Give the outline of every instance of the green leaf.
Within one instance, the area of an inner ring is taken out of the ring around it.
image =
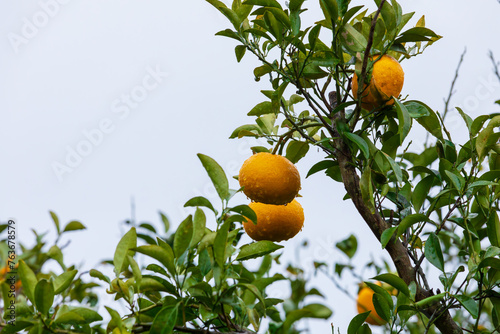
[[[492,246],[500,247],[500,222],[497,211],[492,211],[487,221],[487,231],[488,239],[489,239]]]
[[[357,315],[351,320],[349,324],[347,333],[350,334],[357,334],[360,328],[366,320],[370,314],[372,312],[368,311],[367,312],[361,313]]]
[[[49,211],[49,212],[54,223],[56,227],[57,233],[58,234],[60,234],[60,225],[58,216],[52,211]]]
[[[204,197],[200,196],[197,197],[195,197],[187,201],[184,205],[184,207],[206,207],[213,211],[217,216],[217,212],[209,200]]]
[[[37,310],[43,314],[43,315],[47,315],[49,310],[53,304],[54,298],[54,288],[52,284],[48,280],[42,279],[36,284],[35,291],[35,303]]]
[[[236,259],[239,261],[243,261],[260,257],[273,252],[284,247],[285,246],[278,245],[270,241],[265,240],[259,241],[248,244],[241,246],[240,251]]]
[[[457,110],[460,114],[464,120],[470,133],[472,128],[473,121],[471,117],[464,112],[463,111],[461,108],[457,107],[456,108]]]
[[[126,259],[127,254],[133,255],[133,252],[130,254],[132,248],[135,248],[137,244],[137,239],[136,230],[133,226],[121,239],[118,244],[115,251],[114,256],[113,262],[114,266],[114,271],[117,277],[118,277],[120,273],[124,271],[128,266],[128,262]]]
[[[140,253],[148,256],[158,261],[167,268],[170,273],[175,274],[175,269],[173,253],[169,252],[164,248],[160,246],[154,245],[143,245],[138,247],[134,248],[134,250]]]
[[[428,114],[427,116],[421,116],[414,119],[430,133],[437,138],[443,140],[442,129],[439,119],[434,111],[428,106],[420,101],[415,101],[411,100],[413,101],[408,101],[404,103],[409,109],[408,110],[412,109],[413,111],[420,110],[426,110]]]
[[[342,42],[346,48],[353,52],[362,52],[366,49],[367,41],[365,37],[350,25],[351,24],[346,23],[343,28],[343,31],[341,32]]]
[[[70,308],[68,312],[65,312],[57,315],[54,321],[58,324],[63,324],[82,325],[89,324],[93,322],[104,320],[96,311],[86,308],[82,307],[73,307],[75,308]]]
[[[477,302],[473,299],[472,298],[465,295],[455,295],[454,298],[458,300],[474,319],[477,319],[479,312],[479,308]]]
[[[229,197],[229,187],[227,178],[225,173],[218,163],[210,157],[199,153],[197,155],[208,174],[221,200],[227,200]]]
[[[240,214],[246,217],[256,223],[257,221],[257,216],[255,212],[247,205],[241,205],[231,208],[229,208],[229,211],[235,212]]]
[[[399,228],[396,226],[392,227],[391,227],[384,230],[381,236],[381,245],[383,249],[385,248],[391,239],[394,234],[394,232]]]
[[[203,210],[199,208],[197,208],[194,215],[193,220],[193,234],[192,239],[189,247],[193,247],[199,243],[203,237],[205,233],[206,223],[206,216]]]
[[[424,254],[428,261],[444,273],[444,261],[442,252],[438,237],[434,233],[430,233],[430,234],[425,244]]]
[[[310,304],[303,307],[303,308],[291,311],[287,314],[286,318],[283,324],[283,329],[284,333],[288,333],[289,330],[294,323],[299,320],[303,318],[314,318],[327,319],[331,316],[332,312],[330,309],[323,305],[319,304]]]
[[[57,261],[63,269],[64,271],[66,268],[63,261],[63,254],[61,250],[57,245],[53,245],[48,251],[47,254],[49,257]]]
[[[384,282],[392,286],[402,293],[409,297],[410,297],[410,292],[407,285],[406,284],[401,278],[393,274],[387,273],[383,274],[381,274],[374,277],[371,279]]]
[[[336,0],[320,0],[320,3],[323,8],[325,8],[331,20],[336,21],[339,16],[338,9],[338,5]],[[327,19],[329,18],[325,16],[326,20]]]
[[[349,237],[337,243],[336,242],[336,247],[340,250],[350,258],[352,258],[355,254],[356,253],[358,244],[355,235],[351,234]]]
[[[407,136],[411,128],[412,122],[406,106],[399,101],[396,97],[394,97],[395,105],[398,117],[398,132],[400,135],[400,141],[402,144],[404,140]]]
[[[267,7],[271,7],[278,8],[282,9],[281,5],[275,0],[247,0],[242,3],[245,5],[253,5]]]
[[[265,305],[265,301],[264,298],[257,287],[255,285],[246,283],[239,283],[238,286],[241,286],[247,289],[248,290],[257,297],[262,304],[263,305]]]
[[[434,182],[434,175],[429,175],[425,177],[416,185],[416,186],[413,192],[413,194],[411,200],[412,203],[416,212],[420,212],[420,210]]]
[[[160,216],[164,226],[164,230],[166,234],[168,232],[170,228],[170,224],[169,220],[165,214],[161,212],[159,212]],[[184,205],[187,206],[187,203]]]
[[[451,181],[452,184],[454,188],[460,192],[462,190],[462,186],[460,180],[460,179],[456,174],[451,172],[447,170],[445,170],[445,173]]]
[[[240,62],[243,57],[244,56],[246,51],[246,47],[243,45],[237,45],[235,48],[235,53],[237,61],[238,62]]]
[[[105,275],[101,272],[95,269],[91,269],[89,272],[90,276],[98,279],[109,284],[111,281],[108,276]]]
[[[317,163],[311,167],[306,176],[306,178],[318,172],[329,168],[335,166],[339,164],[335,161],[331,160],[324,160]]]
[[[399,165],[387,154],[385,152],[381,151],[389,164],[390,164],[391,168],[393,171],[395,175],[398,182],[402,182],[403,180],[403,174],[401,169]]]
[[[180,258],[182,255],[188,248],[191,242],[193,234],[193,224],[192,215],[189,215],[179,226],[176,232],[174,237],[173,248],[174,253],[176,258]]]
[[[64,232],[79,230],[83,230],[87,228],[80,222],[78,221],[70,221],[65,227],[63,231]]]
[[[320,25],[315,25],[309,32],[309,33],[308,37],[310,50],[314,50],[320,31],[321,27]]]
[[[494,133],[494,129],[500,125],[500,116],[494,116],[490,121],[486,127],[479,133],[476,139],[476,149],[478,153],[479,159],[481,159],[488,153],[489,149],[492,145],[495,145],[500,137],[500,133]]]
[[[286,151],[286,158],[295,164],[296,163],[306,155],[309,150],[309,145],[307,142],[297,141],[291,141],[288,145]]]
[[[32,270],[23,260],[19,260],[18,271],[19,276],[22,283],[23,289],[26,296],[34,305],[35,303],[35,287],[38,282],[36,276]]]
[[[369,153],[369,147],[365,140],[361,137],[353,133],[349,132],[343,132],[343,135],[350,141],[356,144],[357,146],[361,151],[366,159],[368,159],[370,154]]]
[[[431,115],[427,107],[418,101],[408,101],[403,103],[406,107],[411,118],[416,118],[427,116]]]
[[[422,214],[413,214],[409,215],[404,218],[403,219],[398,226],[398,231],[397,236],[398,238],[409,228],[413,225],[420,222],[432,222],[426,215]]]
[[[247,115],[250,116],[259,116],[267,114],[275,113],[275,110],[273,109],[272,102],[268,101],[264,101],[256,105]]]
[[[392,309],[386,298],[380,294],[376,293],[375,293],[372,298],[373,304],[377,314],[384,320],[388,322],[390,320],[392,313]]]
[[[221,31],[220,31],[215,34],[217,36],[222,36],[234,39],[240,42],[241,40],[238,34],[234,31],[230,29],[226,29]]]
[[[53,286],[54,292],[55,294],[59,294],[68,288],[71,284],[78,271],[79,270],[71,270],[69,271],[63,272],[63,273],[55,278],[53,282]]]
[[[213,247],[214,251],[215,262],[219,265],[220,269],[224,267],[225,259],[225,253],[227,241],[228,232],[230,227],[230,222],[225,221],[220,227],[216,234]]]

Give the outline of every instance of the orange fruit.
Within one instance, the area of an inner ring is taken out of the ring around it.
[[[248,204],[255,212],[257,216],[257,222],[256,224],[250,220],[243,222],[243,226],[247,234],[253,239],[257,241],[264,240],[275,241],[277,242],[289,239],[293,237],[302,229],[304,221],[304,214],[302,206],[295,200],[294,200],[286,205],[274,205],[255,202]]]
[[[300,176],[298,171],[294,164],[284,157],[265,152],[261,152],[253,155],[244,162],[239,172],[239,182],[241,187],[243,187],[243,192],[253,201],[269,204],[282,205],[291,202],[297,195],[300,189]]]
[[[374,291],[366,285],[359,291],[357,299],[357,308],[358,314],[366,312],[371,310],[371,312],[366,320],[367,323],[380,326],[387,322],[381,318],[376,311],[373,303],[373,299]],[[375,283],[380,286],[380,281]]]
[[[397,60],[391,56],[387,55],[383,55],[380,59],[373,64],[371,79],[368,85],[365,84],[361,97],[362,101],[362,107],[369,110],[386,105],[391,105],[395,102],[391,97],[398,97],[400,94],[403,87],[404,79],[404,72],[401,66]],[[352,81],[352,88],[353,98],[358,99],[358,78],[355,72]],[[374,56],[369,59],[375,58],[377,60],[378,56]]]
[[[7,282],[7,283],[9,287],[11,286],[10,281],[7,280],[11,278],[11,275],[8,274],[11,272],[11,271],[8,266],[6,266],[0,269],[0,282],[4,281]],[[15,290],[18,291],[21,287],[22,284],[19,276],[17,276],[15,286]],[[16,264],[16,269],[18,266],[18,264]],[[13,270],[16,271],[18,270]]]

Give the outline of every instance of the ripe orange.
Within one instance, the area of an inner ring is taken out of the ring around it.
[[[297,195],[300,189],[300,176],[296,166],[286,158],[282,156],[265,152],[261,152],[253,155],[244,162],[239,172],[239,182],[241,187],[244,187],[243,192],[253,201],[269,204],[282,205],[291,202]]]
[[[391,97],[398,97],[400,94],[403,87],[404,79],[404,73],[402,68],[398,61],[391,56],[387,55],[383,55],[379,60],[373,64],[371,80],[368,86],[364,85],[364,90],[361,97],[362,99],[362,107],[369,110],[386,105],[391,105],[395,102]],[[358,87],[358,78],[355,73],[352,80],[352,92],[355,99],[357,99]],[[376,60],[378,56],[374,56]]]
[[[9,270],[8,266],[6,266],[0,269],[0,282],[5,281],[6,281],[10,288],[10,281],[7,281],[11,276],[8,274],[12,271],[10,270]],[[22,284],[19,276],[18,275],[16,281],[15,286],[15,290],[18,291],[21,287]],[[17,263],[16,265],[16,269],[18,267]]]
[[[302,229],[304,221],[304,214],[302,206],[295,200],[294,200],[286,205],[278,205],[266,204],[255,202],[248,204],[255,212],[257,216],[257,223],[248,220],[242,224],[247,234],[253,239],[257,241],[264,240],[275,241],[277,242],[289,239],[293,237]]]
[[[359,291],[357,299],[357,308],[358,314],[370,311],[372,311],[366,320],[367,323],[380,326],[387,322],[381,318],[376,311],[373,302],[373,298],[374,292],[370,287],[365,286]],[[381,285],[380,282],[376,282],[377,285]]]

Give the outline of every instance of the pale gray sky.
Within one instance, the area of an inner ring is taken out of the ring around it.
[[[130,216],[130,198],[135,197],[137,220],[158,222],[158,210],[166,212],[175,227],[188,213],[181,207],[190,197],[201,195],[217,200],[214,191],[195,153],[203,153],[217,159],[229,176],[236,175],[242,162],[251,154],[249,147],[256,143],[248,140],[228,140],[230,133],[239,125],[254,122],[246,113],[256,104],[265,99],[259,90],[268,88],[265,80],[254,82],[252,71],[259,64],[247,54],[239,65],[234,56],[234,40],[213,36],[218,31],[229,27],[227,20],[205,1],[55,0],[0,2],[0,159],[2,166],[0,177],[0,220],[14,217],[20,226],[19,239],[28,245],[34,240],[30,228],[55,236],[48,210],[56,211],[63,223],[77,218],[88,227],[87,231],[68,235],[73,241],[66,251],[67,261],[81,263],[88,269],[104,257],[111,257],[124,227],[118,223]],[[403,62],[406,78],[402,94],[423,101],[436,110],[441,110],[459,57],[466,45],[468,51],[461,72],[453,105],[460,105],[473,116],[500,111],[492,102],[500,98],[500,84],[492,78],[492,67],[487,55],[490,48],[500,60],[500,46],[498,42],[500,6],[495,0],[469,1],[462,0],[418,1],[402,0],[404,12],[416,11],[412,24],[422,15],[426,15],[427,26],[445,37],[420,56]],[[309,156],[298,164],[303,183],[300,201],[305,209],[306,219],[304,230],[294,239],[285,243],[284,259],[294,259],[296,246],[307,238],[312,245],[301,261],[308,257],[323,261],[345,262],[345,257],[333,245],[353,233],[358,236],[360,245],[355,262],[360,265],[383,253],[349,202],[343,202],[343,187],[320,174],[304,179],[309,168],[324,155],[312,151]],[[350,320],[355,314],[355,305],[325,280],[314,280],[328,297],[327,303],[335,312],[331,320],[344,333]],[[317,0],[304,3],[309,9],[305,21],[318,18]],[[329,322],[314,322],[314,333],[330,333]],[[460,136],[465,128],[451,116],[450,130]],[[421,145],[422,136],[414,136],[415,150]],[[355,291],[354,281],[346,280],[342,284]],[[246,199],[239,195],[233,204],[244,203]],[[360,4],[373,2],[352,1]]]

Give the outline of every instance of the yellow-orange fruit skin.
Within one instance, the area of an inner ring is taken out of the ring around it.
[[[380,326],[385,324],[387,322],[380,317],[376,311],[373,303],[373,299],[374,291],[368,287],[364,287],[358,292],[357,303],[357,308],[358,314],[370,311],[372,311],[366,320],[367,323],[374,325]],[[380,283],[377,284],[380,285]]]
[[[304,212],[302,206],[295,200],[294,200],[286,205],[274,205],[255,202],[248,204],[255,212],[257,216],[257,224],[256,224],[250,220],[243,222],[243,226],[246,232],[255,241],[266,240],[278,242],[290,239],[296,235],[302,229],[304,222]]]
[[[365,85],[365,88],[362,94],[362,107],[369,110],[386,105],[392,105],[394,101],[392,97],[398,97],[402,90],[404,82],[404,72],[398,61],[391,56],[387,55],[383,55],[373,66],[371,80],[368,86]],[[355,73],[352,80],[352,89],[353,97],[357,100],[358,86],[358,78]],[[378,56],[374,56],[375,60]]]
[[[253,155],[244,162],[239,172],[239,182],[246,196],[253,201],[269,204],[281,205],[291,202],[297,195],[300,189],[300,176],[298,171],[294,164],[284,157],[265,152],[261,152]]]

